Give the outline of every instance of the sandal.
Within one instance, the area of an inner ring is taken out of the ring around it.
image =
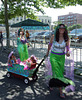
[[[65,97],[64,93],[61,93],[60,96],[61,98],[65,98]]]

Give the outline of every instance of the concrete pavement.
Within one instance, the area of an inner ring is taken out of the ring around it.
[[[59,90],[58,88],[54,88],[54,90],[53,91],[49,91],[45,83],[44,72],[45,71],[44,68],[44,63],[41,67],[40,65],[40,68],[38,72],[38,80],[35,82],[32,81],[32,79],[30,79],[30,84],[28,86],[24,84],[23,80],[17,78],[13,78],[9,79],[6,77],[7,69],[7,59],[9,51],[8,50],[8,54],[7,51],[3,51],[5,52],[0,53],[0,100],[61,100],[61,98],[59,96]],[[82,98],[82,80],[78,78],[75,78],[75,83],[76,85],[75,90],[74,92],[64,93],[66,94],[66,98],[64,99],[69,100],[81,100]],[[40,62],[42,58],[43,58],[46,53],[46,50],[44,49],[39,48],[35,49],[29,48],[29,55],[34,54],[36,54],[34,55],[38,58],[38,62]]]

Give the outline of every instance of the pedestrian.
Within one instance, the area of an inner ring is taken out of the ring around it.
[[[26,32],[26,37],[29,42],[30,36],[29,38],[30,35],[27,29]]]
[[[17,31],[15,31],[15,36],[17,39],[18,36]]]
[[[26,36],[27,40],[28,44],[27,42],[28,48],[30,45],[29,41],[30,39],[30,32],[29,34],[28,30],[26,30]]]
[[[65,47],[66,49],[66,56],[70,56],[69,47],[70,43],[69,42],[68,32],[66,26],[63,24],[59,24],[56,28],[54,32],[54,36],[53,34],[52,36],[49,43],[47,53],[46,55],[48,56],[50,50],[51,51],[50,54],[50,60],[52,71],[52,78],[49,82],[49,85],[50,89],[54,89],[52,88],[53,86],[52,85],[53,83],[51,82],[54,82],[53,79],[57,79],[62,82],[65,83],[69,84],[74,85],[74,82],[70,80],[69,80],[66,78],[64,78],[64,70],[65,56]],[[62,93],[62,89],[63,85],[62,87],[59,86],[60,93],[60,97],[65,98],[65,96],[63,92]],[[58,85],[57,83],[56,85]]]
[[[2,49],[3,49],[3,38],[2,31],[0,31],[0,41]]]
[[[21,61],[24,61],[28,59],[28,54],[27,41],[25,38],[23,29],[19,29],[18,31],[18,35],[17,42],[18,47],[17,47],[20,58]]]

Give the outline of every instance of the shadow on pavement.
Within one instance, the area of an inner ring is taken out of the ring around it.
[[[30,78],[30,82],[28,86],[26,85],[25,84],[22,79],[16,78],[17,77],[13,78],[10,79],[6,77],[7,69],[7,65],[3,65],[6,64],[7,60],[7,55],[6,53],[4,57],[3,55],[1,56],[0,54],[0,60],[1,58],[0,63],[1,63],[0,70],[0,100],[61,100],[61,98],[59,96],[59,90],[58,88],[54,88],[54,90],[53,91],[49,91],[49,90],[46,84],[45,83],[45,78],[44,71],[45,73],[44,67],[46,66],[40,66],[40,68],[38,72],[38,80],[35,82],[33,82]],[[75,92],[64,93],[66,94],[66,98],[64,99],[69,100],[81,100],[82,96],[82,80],[76,79],[75,80],[75,85],[76,83]],[[40,60],[43,58],[46,53],[46,50],[39,48],[35,49],[30,48],[28,49],[29,53],[29,56],[33,54]]]

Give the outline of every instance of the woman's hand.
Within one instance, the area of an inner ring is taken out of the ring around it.
[[[69,50],[66,54],[67,58],[68,56],[69,58],[70,54]]]

